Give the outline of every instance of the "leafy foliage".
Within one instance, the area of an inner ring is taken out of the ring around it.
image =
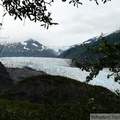
[[[104,4],[108,1],[112,1],[110,0],[101,0]],[[99,4],[98,0],[94,0],[95,1],[98,6]],[[93,0],[91,0],[89,0],[91,1]]]
[[[51,17],[51,13],[49,11],[48,13],[47,5],[51,5],[55,0],[48,0],[50,1],[44,0],[1,0],[2,2],[2,4],[1,4],[9,14],[10,16],[14,16],[14,19],[20,18],[18,19],[22,20],[28,18],[32,21],[37,22],[37,21],[42,22],[41,26],[43,26],[47,28],[48,29],[50,25],[57,25],[57,23],[53,22]],[[69,3],[70,4],[72,3],[73,5],[78,7],[79,4],[83,4],[79,1],[81,0],[70,0]],[[102,0],[103,3],[105,3],[110,0]],[[98,4],[97,0],[93,0],[97,3]],[[67,0],[61,0],[64,2]],[[3,15],[4,16],[6,13]]]
[[[101,69],[108,67],[111,72],[111,74],[108,74],[107,77],[110,78],[111,76],[115,76],[114,77],[115,82],[119,82],[120,83],[120,55],[120,42],[116,42],[112,44],[108,43],[108,41],[104,38],[106,37],[102,37],[102,44],[101,42],[100,47],[94,48],[85,44],[84,45],[87,49],[91,50],[94,54],[100,54],[101,56],[102,57],[98,57],[94,63],[91,59],[90,56],[85,56],[85,61],[83,62],[79,62],[75,59],[73,59],[73,63],[74,61],[77,67],[78,66],[80,69],[85,70],[89,72],[89,76],[86,77],[86,81],[88,82],[98,75],[100,70],[103,70]]]
[[[89,117],[90,113],[100,113],[104,112],[115,113],[119,112],[119,107],[118,105],[117,109],[113,106],[112,110],[110,107],[106,108],[97,103],[93,98],[89,99],[82,104],[82,106],[78,104],[68,104],[54,105],[54,106],[49,104],[49,105],[42,104],[38,104],[27,102],[16,101],[12,101],[5,99],[0,99],[0,120],[57,120],[89,120]]]
[[[2,3],[4,7],[6,10],[7,12],[8,10],[9,15],[14,16],[14,20],[15,19],[19,18],[21,20],[28,18],[32,21],[36,21],[35,22],[37,21],[45,23],[41,25],[43,25],[48,28],[48,26],[53,24],[57,24],[58,23],[54,23],[52,22],[51,13],[49,12],[47,12],[47,8],[46,4],[52,4],[50,3],[52,2],[48,3],[43,0],[31,0],[33,1],[29,0],[2,0]]]
[[[115,113],[119,112],[119,105],[116,110],[114,106],[113,107],[111,110],[109,107],[107,108],[104,107],[99,104],[93,99],[91,98],[84,102],[82,106],[81,106],[78,104],[64,104],[52,106],[52,105],[37,104],[33,103],[17,101],[12,101],[4,99],[1,99],[0,102],[0,120],[57,120],[89,120],[89,117],[90,113],[100,113],[104,112]]]

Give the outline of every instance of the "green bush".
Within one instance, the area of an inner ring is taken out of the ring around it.
[[[90,113],[119,113],[120,111],[120,109],[118,105],[117,112],[113,107],[113,110],[109,109],[109,107],[107,108],[96,103],[96,101],[92,98],[93,99],[89,99],[85,102],[84,102],[82,106],[78,103],[74,104],[63,104],[59,105],[55,104],[39,104],[27,102],[15,101],[8,100],[2,99],[0,101],[0,120],[89,120]],[[107,112],[108,111],[110,112]]]

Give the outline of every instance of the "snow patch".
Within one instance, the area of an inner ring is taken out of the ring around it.
[[[24,47],[25,50],[31,50],[25,46]]]
[[[38,45],[34,43],[32,43],[32,45],[38,47]]]
[[[38,51],[42,51],[46,48],[43,46],[42,45],[42,49],[38,49]]]
[[[26,46],[28,44],[25,42],[21,42],[22,45]]]

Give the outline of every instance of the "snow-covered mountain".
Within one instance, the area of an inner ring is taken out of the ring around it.
[[[29,39],[29,40],[22,42],[12,43],[8,43],[1,45],[0,46],[0,47],[2,50],[0,54],[0,56],[5,57],[21,57],[19,56],[28,57],[56,57],[57,54],[56,53],[53,49],[48,48],[45,46],[39,43],[39,42],[32,39]]]
[[[34,69],[38,71],[43,71],[48,74],[55,75],[65,76],[66,77],[78,80],[82,82],[84,82],[88,73],[88,72],[80,70],[79,68],[75,67],[71,67],[71,64],[72,60],[70,59],[51,58],[34,57],[1,57],[0,60],[5,66],[5,67],[22,68],[26,66]],[[90,84],[103,86],[113,91],[118,90],[116,89],[120,90],[120,84],[116,82],[114,82],[114,78],[107,79],[107,74],[110,74],[110,72],[107,68],[102,71],[99,72],[101,73],[88,84]]]
[[[90,39],[87,40],[81,44],[74,45],[72,46],[61,54],[59,57],[64,58],[69,58],[73,59],[71,58],[76,58],[81,61],[84,61],[84,59],[86,55],[90,55],[92,60],[95,61],[97,56],[98,58],[100,54],[98,55],[95,54],[89,50],[85,47],[84,48],[84,44],[88,44],[92,47],[95,48],[99,47],[102,41],[101,36],[97,36],[95,37],[94,37]],[[105,35],[106,40],[110,43],[120,42],[120,30],[117,30],[117,31],[107,34],[103,34],[104,37]]]

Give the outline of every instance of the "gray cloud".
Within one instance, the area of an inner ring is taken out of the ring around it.
[[[119,0],[115,1],[113,0],[105,4],[106,5],[101,4],[98,6],[93,2],[89,2],[89,0],[85,0],[83,1],[84,5],[80,6],[78,7],[80,8],[73,7],[73,5],[69,5],[68,2],[64,3],[59,1],[55,1],[51,7],[49,7],[49,9],[52,13],[52,18],[53,16],[54,21],[59,23],[60,24],[56,26],[52,26],[47,30],[41,27],[39,23],[34,23],[27,20],[26,21],[24,26],[22,21],[18,21],[20,20],[14,21],[12,17],[6,16],[4,19],[3,28],[1,35],[4,36],[9,36],[9,39],[1,39],[1,41],[23,41],[27,39],[32,38],[37,40],[43,44],[48,45],[59,45],[57,46],[66,45],[71,45],[79,43],[90,38],[101,34],[101,32],[105,33],[109,33],[119,29],[120,25],[120,10],[119,5],[120,7],[120,2]],[[2,15],[0,11],[0,21]],[[0,9],[1,12],[3,10],[1,9]]]

